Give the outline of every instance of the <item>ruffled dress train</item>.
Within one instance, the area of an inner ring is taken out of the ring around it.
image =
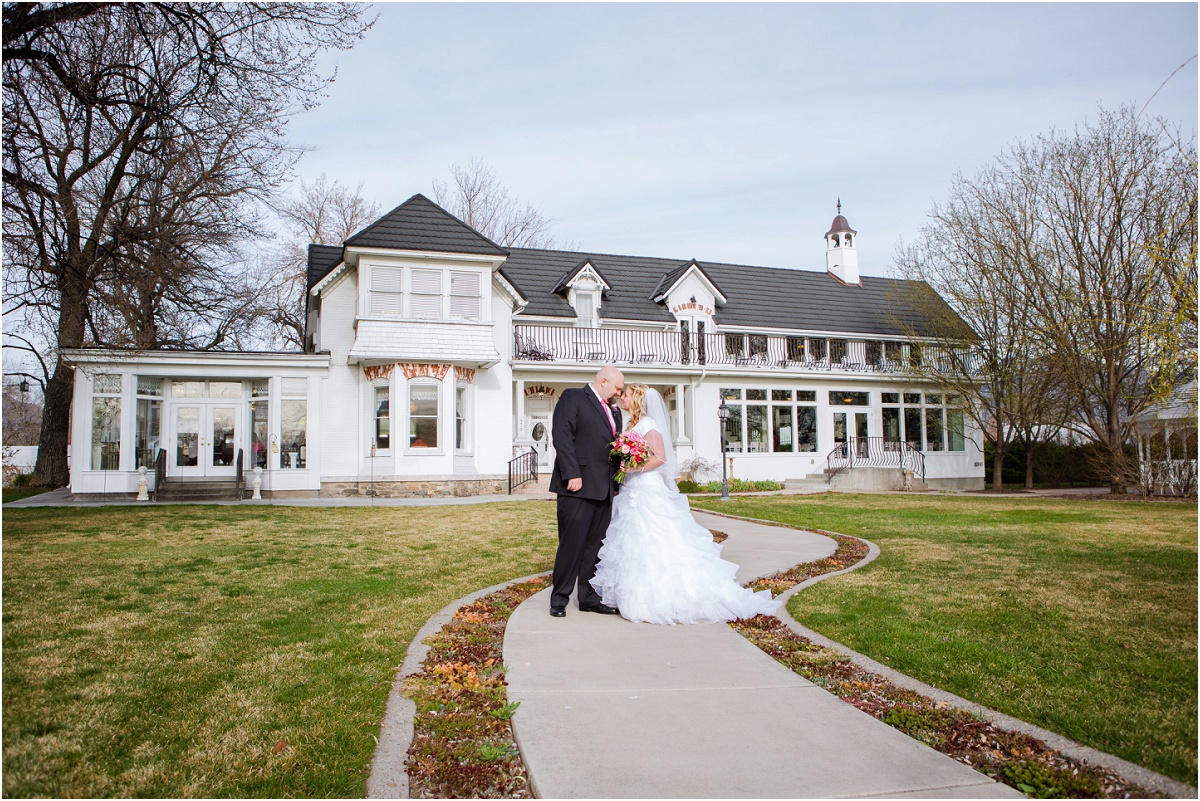
[[[694,522],[686,497],[668,488],[660,472],[630,473],[614,501],[612,520],[599,553],[600,560],[592,584],[606,604],[618,607],[622,616],[632,621],[661,624],[721,622],[775,612],[780,604],[767,589],[756,593],[739,585],[735,577],[738,566],[720,558],[722,546],[712,540],[711,532]]]

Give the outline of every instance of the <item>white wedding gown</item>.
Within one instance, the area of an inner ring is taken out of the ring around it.
[[[739,566],[720,558],[721,545],[713,541],[711,532],[694,522],[686,497],[669,487],[661,470],[628,473],[614,502],[612,519],[599,554],[599,565],[591,582],[606,604],[617,607],[623,617],[632,621],[662,624],[689,623],[713,623],[774,613],[779,606],[768,589],[756,593],[739,585],[734,577]],[[645,416],[633,429],[642,436],[657,428],[654,421]]]

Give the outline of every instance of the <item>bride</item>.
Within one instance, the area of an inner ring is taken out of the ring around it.
[[[768,590],[755,593],[739,585],[735,579],[737,565],[720,559],[721,546],[713,541],[711,533],[693,520],[687,499],[675,487],[676,465],[670,439],[669,417],[661,394],[643,384],[629,383],[620,401],[628,415],[629,427],[643,437],[654,454],[642,468],[626,469],[627,476],[614,502],[612,519],[598,556],[600,560],[592,583],[606,605],[614,606],[630,621],[664,624],[687,623],[714,623],[772,613],[780,606]]]

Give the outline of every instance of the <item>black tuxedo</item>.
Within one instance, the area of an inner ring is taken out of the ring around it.
[[[589,386],[564,390],[554,410],[552,425],[552,434],[556,457],[549,490],[557,494],[559,544],[554,567],[551,606],[566,606],[572,591],[578,585],[577,599],[582,607],[592,605],[601,601],[589,582],[595,573],[598,554],[611,518],[613,496],[618,488],[614,479],[621,461],[610,452],[615,435],[599,398]],[[568,491],[567,482],[574,478],[582,478],[583,486],[578,492]],[[612,410],[617,433],[621,432],[621,416],[619,410]]]

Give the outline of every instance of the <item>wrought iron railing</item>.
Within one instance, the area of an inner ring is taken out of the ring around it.
[[[155,479],[155,493],[156,499],[160,489],[166,481],[166,459],[167,455],[165,449],[160,448],[158,451],[154,461]]]
[[[514,329],[513,360],[523,362],[586,362],[622,365],[714,365],[808,371],[867,372],[897,374],[913,372],[910,359],[931,359],[931,354],[898,341],[860,340],[740,333],[709,333],[529,325],[516,325]]]
[[[833,478],[844,470],[857,468],[880,467],[894,467],[908,471],[923,481],[925,474],[925,458],[923,452],[907,442],[886,439],[882,437],[854,437],[837,444],[827,457],[827,482],[832,483]]]
[[[531,447],[527,452],[523,452],[508,462],[508,494],[512,494],[515,489],[526,483],[538,481],[538,452]]]

